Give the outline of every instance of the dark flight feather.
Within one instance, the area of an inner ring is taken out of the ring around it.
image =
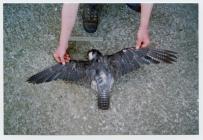
[[[143,64],[148,64],[152,63],[155,64],[159,64],[160,62],[171,63],[176,62],[177,59],[176,52],[168,50],[152,48],[146,48],[136,49],[133,47],[131,48],[126,48],[114,54],[110,55],[106,55],[112,74],[113,72],[114,78],[117,78],[127,73],[137,69],[141,67],[139,66]]]
[[[66,65],[58,64],[57,64],[44,70],[43,71],[36,74],[31,77],[27,80],[29,83],[33,83],[37,84],[45,82],[47,82],[60,79],[62,80],[69,81],[77,81],[83,78],[87,78],[88,68],[90,64],[89,61],[83,61],[71,60],[70,62],[65,64]]]

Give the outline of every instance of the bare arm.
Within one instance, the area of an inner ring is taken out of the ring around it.
[[[150,18],[152,10],[153,4],[141,4],[141,10],[140,25],[138,30],[137,37],[136,48],[138,49],[143,47],[147,47],[150,43],[150,40],[148,30]]]
[[[153,5],[154,4],[141,4],[141,20],[140,27],[143,28],[148,28],[151,14],[152,9]]]
[[[54,58],[55,58],[57,62],[64,64],[70,60],[69,56],[66,54],[66,50],[68,47],[68,41],[70,37],[72,30],[74,26],[77,15],[79,4],[64,4],[62,8],[61,17],[61,30],[59,43],[58,47],[54,53]]]

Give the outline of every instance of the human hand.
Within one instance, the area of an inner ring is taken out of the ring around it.
[[[53,54],[53,55],[55,59],[58,63],[63,63],[61,64],[66,65],[64,64],[70,61],[70,57],[69,54],[66,53],[66,48],[64,47],[58,46],[58,47]]]
[[[137,33],[136,48],[136,49],[143,48],[147,47],[150,43],[149,32],[148,34],[148,29],[144,28],[139,28],[138,32]]]

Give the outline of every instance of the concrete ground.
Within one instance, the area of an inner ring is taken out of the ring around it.
[[[4,134],[40,134],[47,135],[90,134],[137,134],[179,134],[199,134],[199,121],[198,117],[199,113],[198,100],[198,5],[192,4],[158,4],[154,6],[150,26],[151,47],[159,47],[172,50],[177,51],[179,57],[177,63],[171,65],[163,64],[146,66],[121,78],[116,83],[111,94],[111,105],[110,109],[106,111],[98,110],[96,93],[91,89],[71,83],[66,83],[62,81],[58,81],[37,85],[33,85],[26,82],[27,78],[49,66],[56,63],[52,56],[53,51],[56,49],[60,32],[60,20],[61,4],[5,4],[4,7]],[[107,55],[126,47],[131,47],[135,45],[135,36],[138,28],[140,15],[127,7],[125,4],[110,4],[104,5],[101,14],[100,23],[97,32],[93,34],[89,34],[84,31],[82,24],[81,16],[82,8],[80,9],[73,33],[74,36],[87,37],[98,37],[103,38],[103,42],[77,42],[74,49],[72,48],[71,55],[76,58],[84,57],[84,53],[91,48],[96,48]]]

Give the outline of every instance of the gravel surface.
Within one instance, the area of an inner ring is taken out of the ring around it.
[[[172,50],[177,51],[179,57],[177,63],[170,65],[165,64],[145,66],[137,71],[128,74],[116,82],[111,95],[111,105],[110,109],[106,111],[98,110],[96,93],[91,89],[72,83],[66,83],[62,81],[55,81],[38,85],[33,85],[26,82],[27,78],[43,69],[56,63],[51,55],[57,46],[60,32],[60,20],[61,4],[4,4],[4,134],[29,134],[33,135],[38,134],[47,135],[90,134],[122,134],[126,135],[131,134],[141,135],[150,134],[199,134],[198,80],[198,5],[192,4],[158,4],[154,6],[150,26],[151,47],[159,47]],[[133,11],[124,4],[109,4],[102,7],[100,22],[97,32],[93,34],[86,33],[83,28],[81,15],[83,6],[81,5],[77,20],[73,32],[73,36],[88,37],[98,37],[103,38],[103,41],[76,42],[71,51],[72,58],[84,58],[86,51],[92,48],[96,48],[105,54],[110,54],[126,47],[131,47],[135,45],[135,36],[138,29],[140,14]]]

